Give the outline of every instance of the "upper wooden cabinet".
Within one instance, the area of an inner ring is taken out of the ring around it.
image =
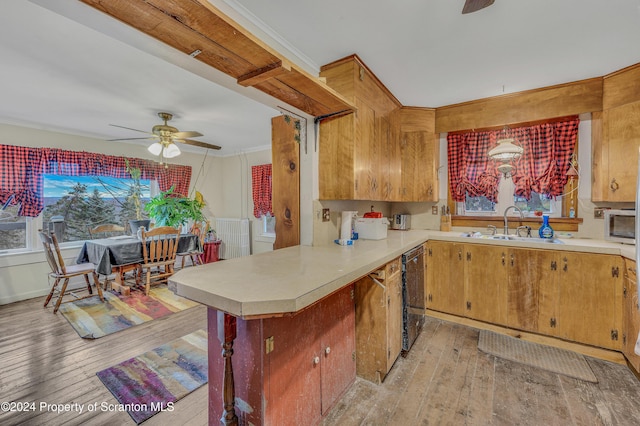
[[[640,63],[604,77],[603,84],[603,113],[594,113],[592,119],[592,142],[593,168],[592,201],[621,202],[634,202],[636,195],[636,188],[638,153],[640,146]]]
[[[438,139],[435,133],[435,110],[428,108],[404,108],[398,101],[361,61],[354,55],[321,67],[321,77],[325,78],[328,85],[356,106],[357,110],[352,114],[326,118],[320,123],[319,148],[319,199],[373,200],[378,201],[437,201],[437,183]]]

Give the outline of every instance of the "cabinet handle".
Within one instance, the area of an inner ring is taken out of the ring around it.
[[[610,188],[612,191],[613,192],[617,191],[619,189],[619,185],[615,178],[611,179]]]
[[[313,365],[316,365],[320,363],[320,358],[317,356],[313,358]]]
[[[510,264],[512,268],[514,265],[514,256],[512,253],[510,256]]]
[[[328,345],[325,349],[325,355],[329,355],[331,351],[331,349]]]
[[[506,265],[505,258],[505,253],[502,253],[501,262],[504,267]]]

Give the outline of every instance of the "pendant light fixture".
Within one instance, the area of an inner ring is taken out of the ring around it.
[[[514,138],[506,137],[509,130],[506,125],[503,131],[505,137],[499,139],[495,147],[488,151],[488,156],[490,159],[500,163],[497,167],[497,170],[503,174],[505,178],[511,177],[515,170],[513,162],[521,156],[524,151],[522,147],[516,144],[516,140]]]

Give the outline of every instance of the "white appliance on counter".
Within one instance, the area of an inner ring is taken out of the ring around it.
[[[356,218],[355,223],[355,231],[358,235],[358,239],[382,240],[387,238],[387,233],[389,222],[387,218],[383,217],[381,218]]]

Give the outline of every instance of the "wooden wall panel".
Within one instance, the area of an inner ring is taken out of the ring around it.
[[[603,109],[610,109],[633,102],[640,101],[640,64],[636,64],[608,75],[603,78]]]
[[[507,125],[602,110],[602,78],[595,78],[586,80],[484,99],[443,107],[436,109],[436,119],[435,132],[440,133]]]
[[[432,108],[412,107],[402,107],[400,110],[400,127],[402,132],[424,131],[432,133],[435,133],[435,121],[436,109]]]
[[[272,118],[272,199],[274,216],[276,220],[276,237],[273,250],[300,244],[300,183],[299,160],[299,144],[295,139],[296,131],[293,117],[287,122],[284,115]]]

